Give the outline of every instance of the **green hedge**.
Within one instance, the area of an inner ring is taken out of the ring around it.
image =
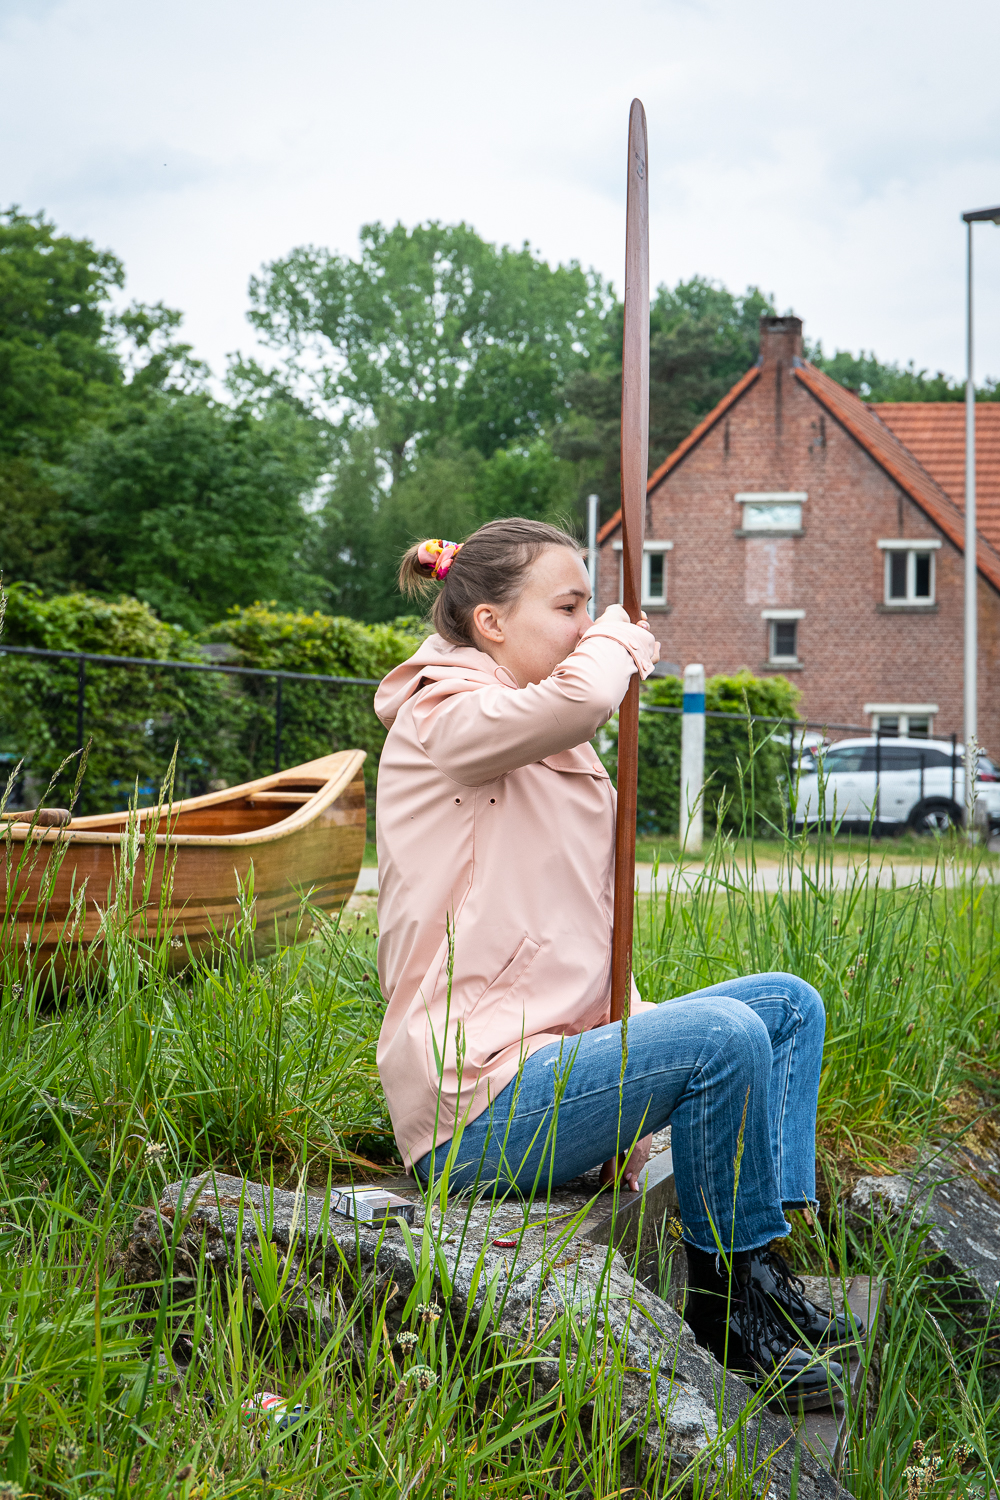
[[[144,803],[154,798],[177,742],[179,795],[196,795],[217,780],[233,785],[273,770],[276,698],[274,679],[87,663],[84,736],[93,740],[78,811],[93,812],[124,806],[137,781]],[[427,630],[416,618],[372,626],[316,613],[284,612],[264,603],[233,611],[204,633],[204,641],[159,620],[148,606],[130,597],[112,602],[77,593],[45,599],[32,585],[9,587],[6,620],[0,643],[203,662],[205,641],[222,648],[228,664],[328,675],[379,678],[417,649]],[[0,766],[24,758],[31,793],[41,790],[76,744],[77,663],[0,656]],[[282,690],[282,765],[288,767],[344,747],[365,748],[370,811],[384,732],[372,709],[373,688],[285,681]],[[640,718],[639,832],[645,834],[677,832],[679,800],[680,716],[643,713]],[[749,766],[746,722],[708,720],[706,747],[706,821],[717,825],[721,798],[728,798],[725,827],[738,828],[742,818],[738,767]],[[743,672],[707,683],[707,708],[743,713],[794,718],[799,694],[784,677],[757,679]],[[782,819],[779,779],[786,763],[786,754],[759,725],[753,777],[757,826]],[[643,689],[644,703],[681,706],[679,678],[650,681]],[[63,773],[54,801],[68,798],[74,767]],[[604,760],[616,774],[616,727]]]
[[[217,779],[231,785],[274,769],[275,680],[147,667],[86,665],[85,738],[93,739],[78,811],[91,812],[124,806],[138,780],[142,802],[153,799],[177,742],[179,795],[195,795]],[[286,613],[260,604],[233,612],[205,636],[225,646],[229,664],[346,676],[379,677],[411,654],[424,636],[418,621],[375,627],[316,614]],[[128,597],[113,603],[79,593],[45,599],[31,585],[10,587],[2,644],[205,662],[203,645],[180,628],[162,623],[147,606]],[[77,663],[0,656],[0,756],[7,766],[24,758],[29,793],[36,794],[77,744]],[[384,733],[371,708],[373,689],[284,682],[282,764],[286,766],[354,745],[370,751],[366,774],[371,792]],[[73,767],[63,773],[56,800],[69,796]]]
[[[759,831],[769,823],[781,824],[784,818],[779,781],[787,772],[788,752],[769,732],[778,726],[754,725],[754,750],[752,775],[747,721],[707,719],[706,727],[704,815],[707,826],[718,827],[721,803],[725,804],[721,822],[726,829],[739,830],[743,819],[743,798],[747,804],[747,818]],[[640,835],[677,834],[679,824],[681,715],[641,712],[639,726],[638,828]],[[710,678],[705,685],[707,710],[795,718],[800,694],[783,676],[759,679],[747,671]],[[681,707],[683,692],[681,680],[673,677],[649,680],[642,690],[642,704]],[[617,776],[617,719],[609,727],[611,743],[602,756],[612,776]]]

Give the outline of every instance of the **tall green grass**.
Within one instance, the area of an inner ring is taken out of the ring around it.
[[[253,892],[247,891],[242,926],[211,955],[170,976],[171,935],[156,923],[136,939],[125,895],[108,900],[104,968],[79,963],[56,1000],[23,953],[6,953],[0,971],[0,1474],[27,1495],[405,1497],[613,1495],[630,1481],[616,1438],[616,1414],[627,1371],[623,1350],[578,1309],[565,1311],[539,1342],[501,1351],[442,1315],[425,1314],[446,1228],[433,1212],[412,1242],[414,1284],[400,1344],[371,1292],[337,1313],[332,1330],[308,1321],[292,1344],[277,1335],[285,1263],[265,1242],[220,1280],[198,1262],[185,1304],[129,1284],[125,1246],[138,1212],[157,1200],[164,1183],[215,1165],[262,1181],[324,1184],[363,1168],[392,1167],[393,1147],[373,1054],[382,1016],[372,919],[352,912],[261,964],[252,959]],[[832,1192],[854,1170],[893,1163],[968,1120],[973,1089],[991,1088],[998,1069],[997,892],[976,862],[942,862],[917,885],[900,889],[859,867],[837,886],[829,839],[782,841],[789,882],[775,895],[756,890],[753,844],[716,845],[690,890],[675,866],[661,865],[657,893],[640,905],[635,970],[645,996],[659,1001],[749,970],[790,969],[817,984],[828,1006],[829,1032],[820,1106],[820,1147]],[[795,1241],[809,1261],[884,1276],[889,1292],[882,1393],[873,1423],[858,1412],[844,1481],[861,1500],[915,1494],[987,1493],[1000,1437],[996,1323],[965,1330],[920,1232],[906,1227],[846,1240],[834,1219]],[[747,1427],[724,1429],[741,1458],[730,1470],[713,1470],[717,1443],[696,1473],[647,1474],[642,1487],[728,1500],[765,1489],[769,1455],[748,1447]],[[298,1445],[246,1425],[240,1405],[262,1387],[310,1405],[313,1414]],[[176,1225],[164,1219],[167,1274],[176,1255]],[[125,855],[141,875],[146,851],[133,837]],[[640,1424],[654,1442],[659,1414],[651,1407]]]

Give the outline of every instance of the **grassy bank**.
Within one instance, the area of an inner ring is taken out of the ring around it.
[[[590,1448],[590,1411],[612,1412],[622,1371],[612,1348],[581,1350],[570,1321],[553,1332],[565,1374],[559,1393],[545,1395],[532,1386],[540,1352],[529,1345],[499,1369],[487,1344],[462,1352],[447,1319],[414,1320],[415,1344],[400,1349],[372,1330],[361,1363],[343,1335],[303,1342],[292,1355],[252,1332],[274,1307],[277,1270],[260,1256],[226,1297],[201,1273],[189,1308],[149,1308],[128,1281],[122,1250],[138,1211],[156,1199],[163,1184],[211,1164],[259,1179],[322,1185],[351,1171],[391,1168],[394,1152],[373,1056],[383,1008],[375,977],[375,931],[367,909],[321,925],[310,940],[257,965],[248,958],[249,922],[230,947],[175,978],[168,975],[169,934],[143,948],[128,934],[130,912],[110,905],[106,937],[112,968],[75,981],[54,1007],[22,953],[7,957],[0,975],[0,1472],[27,1495],[376,1497],[617,1494],[622,1480],[611,1440]],[[751,895],[755,847],[715,845],[690,891],[662,864],[657,892],[639,906],[635,972],[645,996],[658,1002],[743,972],[786,968],[816,983],[828,1005],[829,1030],[820,1104],[820,1151],[828,1205],[851,1175],[907,1161],[926,1137],[990,1127],[1000,1065],[997,958],[998,891],[973,862],[948,889],[933,879],[895,890],[859,864],[846,885],[831,881],[833,845],[823,840],[780,845],[777,856],[801,870],[801,891]],[[919,1232],[877,1235],[870,1245],[841,1240],[831,1219],[797,1240],[796,1251],[813,1265],[872,1270],[890,1284],[889,1334],[880,1410],[844,1481],[861,1500],[900,1495],[983,1493],[994,1481],[985,1465],[1000,1448],[1000,1398],[991,1330],[964,1333]],[[276,1390],[320,1413],[305,1444],[260,1443],[240,1417],[241,1402],[259,1389]],[[747,1495],[748,1474],[737,1469],[715,1494]],[[175,1358],[195,1356],[176,1382]]]

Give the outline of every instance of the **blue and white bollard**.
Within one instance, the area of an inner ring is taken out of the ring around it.
[[[692,664],[685,667],[683,679],[683,704],[681,746],[680,808],[680,840],[682,851],[695,854],[701,850],[703,837],[703,801],[705,734],[705,673],[702,664]]]

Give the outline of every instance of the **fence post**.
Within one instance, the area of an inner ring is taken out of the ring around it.
[[[86,675],[86,663],[85,658],[81,656],[78,661],[77,710],[77,751],[82,751],[84,743],[84,722]]]
[[[682,850],[693,854],[701,850],[703,835],[703,799],[705,736],[705,673],[702,664],[692,664],[685,667],[683,679],[683,704],[681,740],[680,839]]]
[[[276,726],[275,749],[275,773],[280,772],[281,764],[282,716],[282,687],[283,679],[280,674],[276,674]]]
[[[599,496],[591,493],[588,497],[588,570],[591,589],[591,599],[588,612],[593,620],[597,617],[597,568],[598,564],[597,543]]]

